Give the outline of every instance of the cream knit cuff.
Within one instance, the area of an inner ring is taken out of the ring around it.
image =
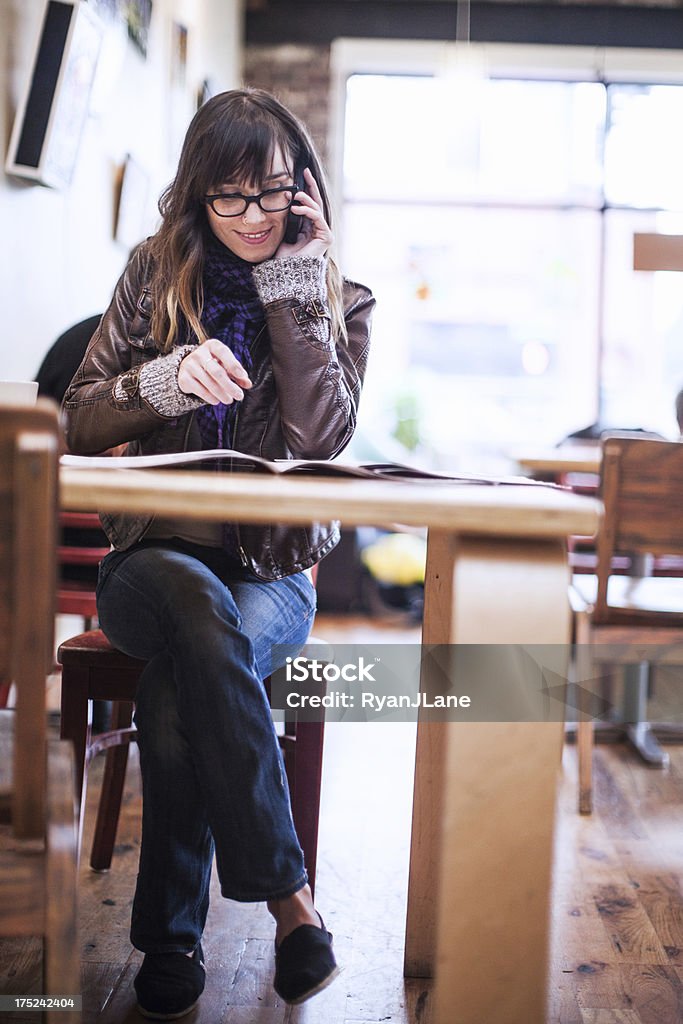
[[[178,383],[178,371],[182,359],[194,350],[195,346],[187,345],[173,350],[170,354],[158,357],[142,366],[139,375],[139,389],[141,397],[158,413],[167,417],[178,416],[196,409],[205,404],[203,400],[192,394],[181,392]]]
[[[295,299],[303,304],[315,300],[325,304],[327,298],[326,277],[327,261],[326,257],[300,256],[294,255],[279,259],[271,259],[255,266],[253,272],[253,279],[262,302],[266,305],[280,299]]]

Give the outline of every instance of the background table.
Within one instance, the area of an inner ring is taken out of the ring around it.
[[[405,962],[407,976],[430,976],[436,968],[436,1020],[438,1024],[541,1023],[545,1015],[550,883],[556,782],[562,743],[562,723],[418,723]],[[162,511],[167,516],[258,522],[270,518],[295,524],[338,517],[347,525],[423,525],[429,526],[423,633],[424,644],[485,643],[567,644],[569,640],[568,573],[564,538],[570,534],[592,534],[598,527],[600,503],[561,490],[537,486],[483,486],[212,473],[180,471],[109,470],[61,468],[61,505],[66,509],[138,512]]]
[[[510,456],[523,471],[536,478],[557,478],[567,473],[600,474],[602,450],[600,444],[595,444],[568,444],[555,448],[538,448],[518,449],[510,452]]]

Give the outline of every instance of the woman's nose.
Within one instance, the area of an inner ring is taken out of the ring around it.
[[[243,221],[247,223],[260,223],[265,217],[265,213],[256,202],[251,202],[247,207],[243,215]]]

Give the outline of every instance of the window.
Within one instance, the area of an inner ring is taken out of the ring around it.
[[[641,426],[672,434],[674,394],[683,384],[683,281],[678,274],[635,273],[632,269],[633,231],[683,231],[683,143],[672,129],[683,116],[683,86],[460,76],[357,74],[347,80],[343,182],[343,263],[350,276],[371,284],[378,299],[367,393],[361,411],[361,436],[400,436],[400,411],[408,405],[417,424],[417,456],[437,464],[480,469],[520,443],[550,444],[598,419],[609,426]]]

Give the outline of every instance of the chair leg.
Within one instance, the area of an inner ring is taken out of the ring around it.
[[[62,739],[70,740],[73,744],[74,750],[75,798],[79,813],[78,836],[78,848],[80,852],[84,817],[87,774],[87,763],[86,752],[88,744],[91,724],[92,706],[88,696],[89,686],[89,673],[87,669],[83,670],[63,665],[62,673],[60,735]]]
[[[324,728],[324,721],[298,722],[296,729],[296,738],[293,748],[294,766],[292,774],[292,810],[296,831],[303,850],[311,889],[314,894],[316,876],[319,818]]]
[[[104,871],[110,868],[119,820],[128,758],[129,742],[124,742],[107,750],[104,773],[89,865],[96,871]],[[133,704],[123,701],[115,701],[112,708],[111,730],[130,727],[132,720]]]
[[[579,814],[592,814],[592,770],[594,731],[593,721],[579,721],[577,728],[578,765],[579,775]]]
[[[578,773],[579,791],[578,809],[580,814],[592,814],[593,790],[592,776],[594,735],[594,720],[590,717],[584,717],[580,715],[577,724]],[[576,681],[591,679],[593,674],[591,651],[591,627],[590,618],[585,610],[575,613],[574,624]],[[580,709],[584,715],[590,715],[593,709],[590,702]]]

